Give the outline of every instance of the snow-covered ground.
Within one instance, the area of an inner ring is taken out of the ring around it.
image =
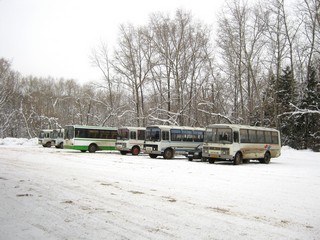
[[[6,240],[17,239],[173,239],[320,239],[320,154],[309,151],[297,151],[283,146],[281,158],[273,159],[269,165],[261,164],[253,162],[237,166],[223,162],[211,165],[203,162],[189,162],[184,157],[167,160],[160,158],[152,159],[145,155],[139,156],[123,156],[115,152],[98,152],[94,154],[62,149],[46,148],[36,145],[36,139],[29,140],[19,139],[0,139],[0,239]]]

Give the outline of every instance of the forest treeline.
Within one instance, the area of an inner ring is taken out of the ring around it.
[[[90,57],[91,63],[101,72],[102,80],[92,83],[80,84],[74,79],[63,79],[43,78],[32,76],[21,76],[17,70],[12,69],[11,62],[6,59],[0,59],[0,137],[36,137],[40,129],[62,127],[68,124],[77,124],[111,126],[144,126],[152,124],[186,125],[204,127],[209,124],[218,123],[236,123],[272,127],[281,130],[283,143],[299,149],[309,148],[320,150],[320,4],[318,0],[290,1],[290,7],[286,0],[265,0],[250,4],[244,1],[232,0],[227,2],[219,14],[215,29],[194,18],[191,12],[177,9],[173,16],[167,13],[153,13],[145,25],[124,24],[120,26],[117,43],[112,50],[105,45],[97,46]]]

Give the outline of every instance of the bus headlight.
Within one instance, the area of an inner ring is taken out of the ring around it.
[[[208,151],[208,148],[207,147],[203,147],[203,151],[202,149],[203,153],[206,153],[207,155]]]
[[[221,149],[221,155],[229,155],[229,149]]]

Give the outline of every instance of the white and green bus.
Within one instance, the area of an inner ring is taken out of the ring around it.
[[[269,164],[271,158],[279,157],[281,153],[281,147],[280,134],[278,130],[270,128],[258,127],[233,124],[213,124],[207,126],[205,131],[202,155],[203,160],[209,161],[209,163],[213,163],[217,160],[232,160],[234,165],[245,163],[247,163],[251,160],[257,160],[261,163]]]
[[[145,134],[146,128],[144,127],[122,127],[118,129],[118,136],[116,144],[116,149],[119,150],[122,155],[127,155],[125,154],[130,153],[133,155],[138,155],[141,151],[143,148],[143,146],[145,138]]]
[[[197,146],[203,142],[205,128],[198,128],[182,126],[153,125],[155,126],[147,126],[146,131],[146,137],[144,147],[144,153],[148,153],[151,158],[155,158],[162,155],[166,159],[172,159],[175,154],[185,155],[186,157],[190,150],[194,150]]]
[[[91,153],[102,150],[115,150],[115,146],[117,137],[117,128],[113,127],[84,126],[78,125],[69,125],[65,126],[64,133],[64,149],[70,149],[79,150],[83,152],[89,151]]]

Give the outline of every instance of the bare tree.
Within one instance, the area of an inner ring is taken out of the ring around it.
[[[206,26],[199,22],[194,21],[190,13],[178,9],[173,19],[164,14],[155,14],[150,18],[149,29],[150,27],[149,37],[152,41],[153,55],[152,59],[153,65],[152,71],[154,95],[158,97],[159,104],[155,106],[153,115],[158,115],[154,119],[164,123],[184,125],[192,125],[196,124],[196,100],[203,84],[210,76],[208,69],[210,54],[210,31]]]
[[[151,70],[152,66],[149,59],[150,55],[150,47],[148,39],[146,37],[145,31],[142,27],[136,28],[131,25],[120,25],[120,31],[119,44],[115,52],[114,60],[112,63],[112,65],[115,70],[121,77],[122,83],[128,87],[129,91],[131,91],[133,99],[133,103],[135,107],[137,125],[140,126],[145,125],[144,100],[144,87],[146,83]]]
[[[12,102],[15,96],[17,89],[18,78],[18,74],[11,69],[11,65],[9,61],[2,58],[0,60],[0,137],[3,137],[8,128],[10,128],[12,119],[15,117],[16,111],[13,107]]]
[[[264,47],[265,42],[264,35],[267,26],[265,22],[266,12],[257,5],[252,7],[241,1],[235,0],[227,3],[218,21],[219,26],[218,31],[217,46],[221,49],[218,61],[221,61],[222,77],[230,84],[229,96],[233,97],[232,106],[232,112],[234,121],[250,124],[257,122],[259,117],[256,113],[257,109],[260,113],[261,105],[261,87],[264,84],[259,82],[263,73],[263,68],[261,60],[264,55]]]

